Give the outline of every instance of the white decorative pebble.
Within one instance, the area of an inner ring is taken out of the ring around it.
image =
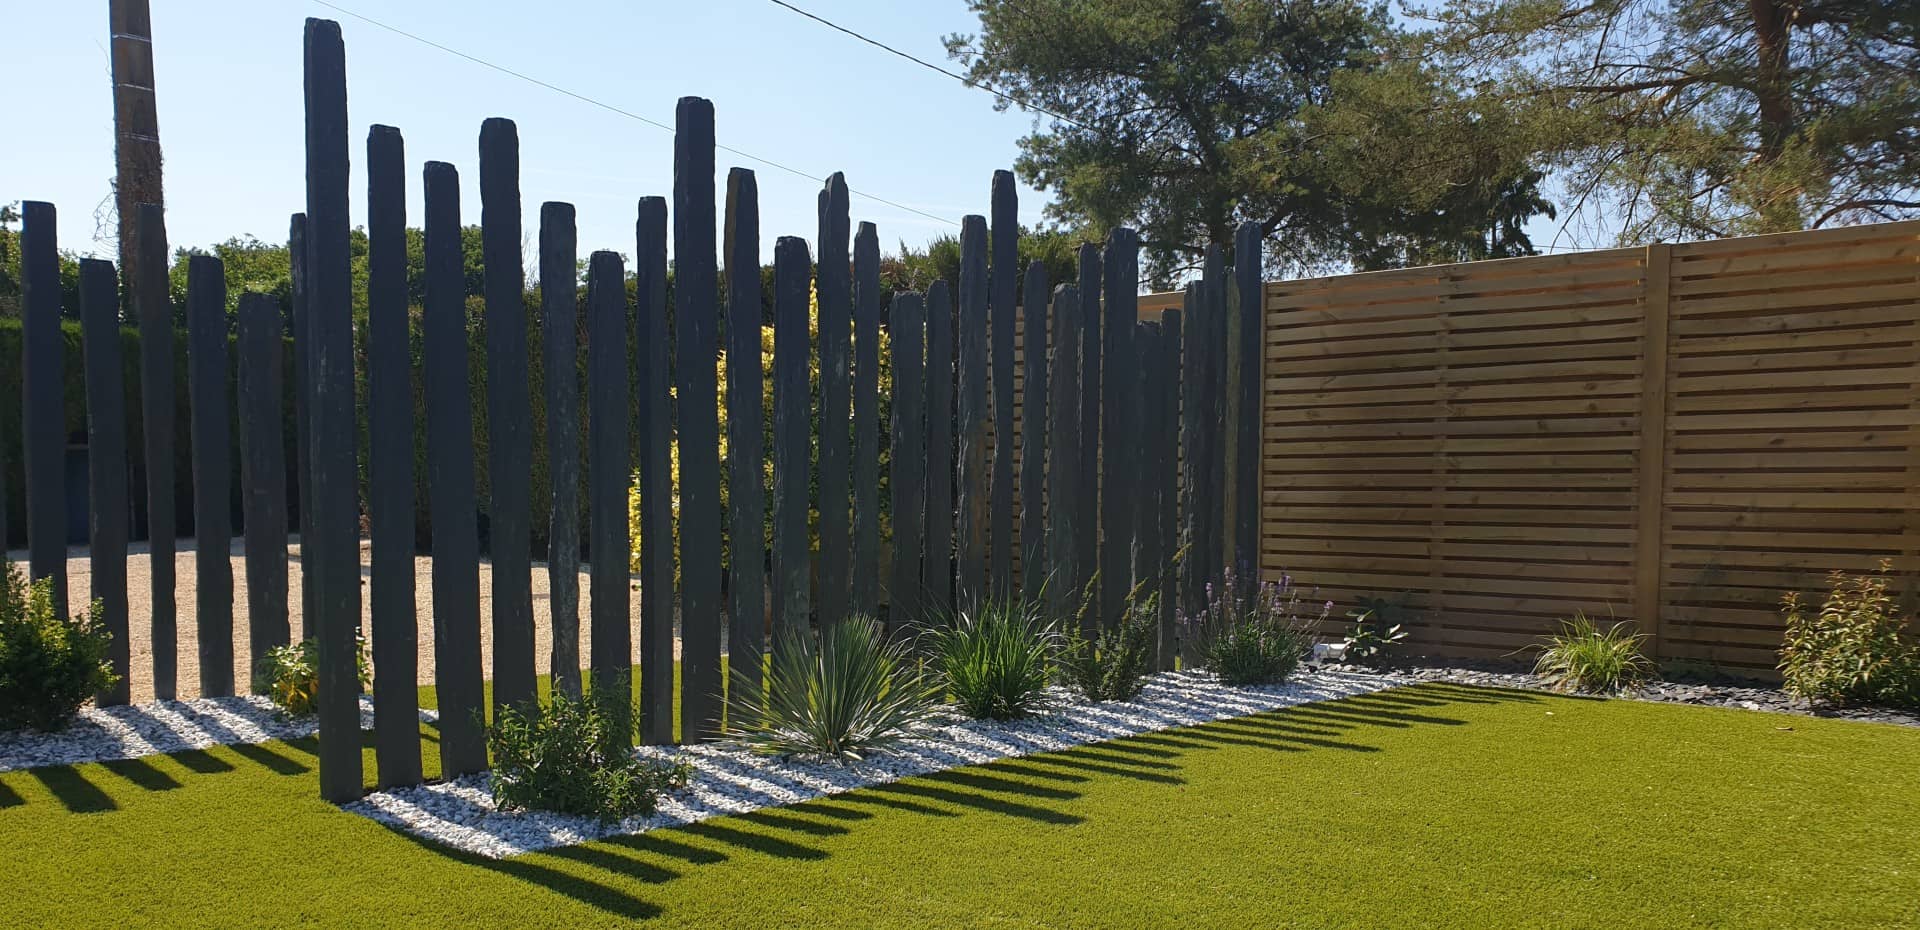
[[[126,759],[227,745],[305,738],[317,732],[316,716],[288,717],[264,696],[237,696],[82,709],[68,728],[52,733],[17,731],[0,733],[0,771]],[[372,698],[362,695],[359,702],[361,729],[373,727]],[[430,722],[438,720],[434,710],[421,710],[421,719]]]

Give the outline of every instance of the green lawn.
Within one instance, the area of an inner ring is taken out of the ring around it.
[[[1920,924],[1920,730],[1733,711],[1427,685],[921,778],[809,804],[496,862],[445,852],[318,801],[312,742],[280,743],[0,775],[0,891],[7,926],[598,926],[641,919],[657,927],[1412,927],[1882,927]]]

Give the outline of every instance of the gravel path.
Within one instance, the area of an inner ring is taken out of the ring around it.
[[[689,762],[695,771],[689,787],[662,798],[656,814],[603,824],[591,818],[540,812],[502,812],[492,804],[487,773],[436,784],[373,793],[345,809],[455,848],[494,858],[784,805],[941,770],[1061,749],[1133,735],[1386,689],[1401,682],[1380,675],[1309,671],[1286,685],[1269,688],[1225,687],[1208,673],[1178,672],[1155,675],[1135,702],[1092,704],[1063,699],[1054,712],[1018,722],[972,721],[950,714],[894,750],[854,763],[763,756],[727,743],[674,747],[642,747],[644,756]]]
[[[153,643],[151,633],[151,557],[143,543],[129,551],[128,570],[131,665],[131,702],[137,705],[153,701]],[[179,693],[184,697],[200,694],[194,540],[180,540],[176,560],[177,643]],[[252,678],[249,662],[248,598],[242,544],[236,540],[232,548],[235,687],[245,691]],[[415,558],[415,589],[420,684],[431,684],[434,667],[430,556]],[[536,562],[531,581],[536,635],[535,661],[538,674],[549,674],[552,629],[547,568]],[[70,607],[83,610],[90,597],[91,562],[85,547],[70,548],[67,566]],[[482,658],[486,677],[492,679],[491,611],[491,566],[485,559],[480,564]],[[298,541],[289,545],[288,599],[292,637],[300,639],[301,578]],[[585,621],[591,608],[592,586],[585,569],[579,575],[580,656],[590,656],[591,634]],[[362,629],[370,635],[370,607],[367,590],[369,543],[361,541]],[[640,594],[630,586],[628,593],[634,623],[638,623]],[[25,564],[26,552],[8,553],[11,560]]]

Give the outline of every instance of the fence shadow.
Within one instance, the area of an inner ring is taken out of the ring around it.
[[[119,798],[130,789],[154,793],[169,792],[183,787],[183,778],[214,777],[245,771],[263,771],[279,777],[300,777],[313,772],[318,740],[312,736],[292,741],[226,745],[90,763],[49,766],[0,772],[0,810],[29,803],[9,781],[36,781],[52,799],[74,814],[108,813],[122,808]],[[363,747],[372,747],[372,733],[363,733]],[[166,770],[175,766],[184,771],[178,774]]]

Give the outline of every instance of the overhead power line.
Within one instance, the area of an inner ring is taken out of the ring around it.
[[[448,46],[325,0],[311,0],[316,4],[375,27],[412,40],[467,61],[590,105],[671,133],[675,132],[674,127],[615,105],[548,82],[510,68]],[[716,148],[755,162],[819,183],[824,183],[825,179],[782,163],[716,142]],[[930,213],[877,195],[849,188],[850,194],[932,220],[954,226],[960,225],[957,221]]]

